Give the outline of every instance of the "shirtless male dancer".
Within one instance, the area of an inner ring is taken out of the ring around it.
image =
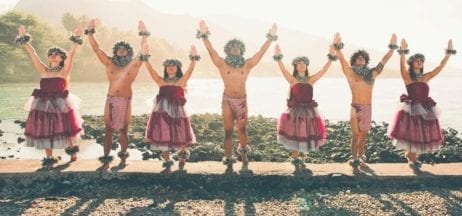
[[[107,169],[113,157],[109,155],[112,144],[112,137],[115,129],[118,129],[120,133],[119,141],[121,145],[121,151],[117,154],[121,160],[120,165],[125,166],[129,153],[127,152],[128,144],[128,128],[131,118],[131,108],[132,84],[136,77],[142,64],[142,60],[146,56],[141,55],[137,58],[133,58],[133,49],[126,41],[120,41],[115,44],[113,48],[113,57],[108,56],[99,46],[94,36],[95,32],[96,23],[93,18],[88,24],[85,34],[87,34],[92,48],[100,61],[106,67],[106,73],[109,83],[109,87],[106,100],[104,112],[105,129],[104,146],[104,155],[98,159],[104,165],[101,167]],[[146,43],[146,39],[149,33],[141,20],[138,26],[139,34],[142,38],[141,46]]]
[[[372,93],[375,79],[383,70],[384,66],[393,54],[393,51],[398,48],[397,43],[397,38],[395,34],[392,35],[389,46],[389,50],[375,68],[370,68],[367,66],[369,62],[369,54],[363,50],[358,51],[353,54],[349,63],[345,58],[341,50],[344,47],[339,33],[335,33],[334,46],[343,71],[348,81],[352,96],[352,100],[350,118],[350,122],[352,133],[351,147],[352,155],[352,161],[349,162],[353,169],[353,173],[359,173],[359,166],[364,169],[367,169],[365,153],[365,143],[367,134],[371,127],[371,109]]]
[[[225,156],[223,163],[228,166],[226,172],[232,172],[232,166],[235,161],[232,157],[232,150],[233,142],[232,137],[234,128],[236,125],[240,144],[237,150],[241,157],[242,163],[242,167],[240,171],[243,175],[252,171],[248,169],[248,159],[247,154],[251,151],[248,141],[246,127],[248,119],[248,111],[246,99],[246,81],[251,69],[257,65],[273,41],[277,39],[276,33],[278,27],[274,24],[266,36],[267,39],[261,48],[252,58],[246,59],[243,57],[245,50],[245,46],[243,42],[237,39],[230,40],[225,46],[224,50],[226,54],[225,58],[220,57],[208,39],[210,33],[205,22],[201,20],[196,37],[202,39],[206,48],[210,55],[213,62],[219,71],[224,83],[224,91],[222,99],[222,113],[225,136],[224,142]]]

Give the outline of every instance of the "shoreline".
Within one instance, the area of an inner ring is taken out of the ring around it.
[[[220,161],[223,156],[223,128],[220,114],[209,114],[191,115],[191,121],[197,142],[190,147],[191,155],[190,162],[209,161]],[[250,161],[263,162],[284,162],[289,160],[290,152],[276,142],[276,127],[277,119],[260,116],[249,116],[248,134],[249,144],[255,149],[249,154]],[[321,147],[320,151],[310,152],[305,156],[305,162],[319,164],[345,162],[351,158],[349,145],[351,133],[348,122],[344,121],[334,122],[326,121],[326,126],[328,133],[326,144]],[[0,130],[4,131],[0,137],[0,160],[21,159],[41,159],[44,151],[24,146],[23,129],[19,126],[25,122],[9,120],[0,122]],[[367,147],[366,154],[369,163],[389,163],[406,162],[404,151],[395,149],[386,134],[388,126],[386,122],[372,122],[372,128],[367,139]],[[451,128],[444,129],[445,137],[445,142],[439,151],[419,155],[420,160],[426,164],[462,162],[462,138],[459,131]],[[82,149],[80,157],[86,159],[94,159],[102,155],[102,143],[104,135],[104,125],[102,116],[93,116],[84,115],[84,128],[85,134],[82,138]],[[160,152],[150,150],[144,138],[144,134],[148,115],[133,116],[129,132],[129,150],[132,155],[132,159],[141,160],[159,160]],[[115,156],[120,146],[117,142],[119,136],[116,132],[111,154]],[[56,156],[67,157],[62,150],[56,150]],[[237,147],[237,137],[235,132],[234,139],[234,146]],[[234,155],[239,159],[236,149],[233,147]]]

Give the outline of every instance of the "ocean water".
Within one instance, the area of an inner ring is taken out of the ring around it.
[[[249,115],[261,115],[267,117],[278,117],[285,108],[289,90],[289,85],[282,77],[268,78],[256,78],[250,77],[247,83],[247,94],[249,111]],[[350,111],[351,96],[347,81],[343,78],[323,78],[314,85],[314,99],[318,102],[320,110],[326,119],[333,121],[348,120]],[[442,128],[452,127],[462,132],[462,78],[441,78],[437,77],[430,82],[430,95],[437,103],[442,112],[440,118]],[[188,84],[186,109],[190,114],[211,113],[221,113],[221,98],[223,90],[223,82],[219,79],[191,79]],[[384,121],[389,122],[395,114],[400,95],[405,92],[405,86],[401,79],[379,79],[375,83],[373,98],[372,119],[376,121]],[[23,83],[19,84],[0,84],[0,120],[27,118],[27,113],[24,109],[24,105],[30,96],[33,89],[38,87],[38,83]],[[71,84],[71,92],[81,98],[80,114],[102,115],[108,86],[107,83],[75,83]],[[158,93],[158,88],[154,82],[136,82],[133,86],[133,115],[150,113],[154,96]]]

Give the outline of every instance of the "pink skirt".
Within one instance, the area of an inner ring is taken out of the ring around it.
[[[83,125],[83,120],[78,114],[77,110],[79,99],[73,95],[69,94],[66,98],[60,97],[52,98],[32,97],[26,104],[26,110],[29,110],[29,114],[26,123],[25,129],[26,145],[30,147],[34,147],[38,149],[63,149],[68,146],[68,141],[75,141],[83,134],[82,123]]]
[[[325,143],[327,135],[324,121],[316,107],[309,108],[305,107],[293,107],[290,108],[280,116],[277,127],[277,142],[283,145],[286,149],[305,153],[317,150]]]
[[[412,104],[404,102],[399,105],[398,110],[393,122],[390,126],[388,133],[389,137],[393,140],[393,144],[399,149],[403,149],[409,152],[419,153],[424,153],[434,151],[439,149],[443,143],[444,139],[437,116],[438,116],[437,108],[434,106],[430,108],[426,108],[419,103]]]
[[[151,149],[164,151],[176,149],[196,143],[196,139],[191,124],[190,119],[185,111],[183,106],[169,103],[167,99],[161,99],[156,104],[148,121],[145,138],[151,145]]]

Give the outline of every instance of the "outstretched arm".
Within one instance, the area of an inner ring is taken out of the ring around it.
[[[69,47],[68,55],[64,63],[64,67],[63,70],[65,74],[63,74],[67,77],[71,72],[72,67],[73,63],[73,59],[76,51],[78,47],[82,41],[81,38],[83,31],[81,27],[78,27],[74,29],[73,37],[72,35],[71,38],[72,43],[70,49]],[[80,43],[79,41],[80,39]]]
[[[348,77],[352,76],[353,75],[351,72],[350,66],[348,62],[345,58],[342,51],[340,50],[342,49],[344,45],[342,41],[339,33],[336,33],[334,37],[334,47],[339,60],[340,61],[343,73]]]
[[[143,21],[140,20],[138,23],[138,27],[139,35],[141,38],[141,42],[140,47],[142,52],[143,50],[144,48],[147,43],[147,37],[150,36],[150,32],[147,29]],[[141,51],[140,53],[140,58],[135,58],[133,62],[132,61],[133,65],[132,66],[137,68],[136,73],[135,71],[134,76],[136,76],[142,64],[141,57],[142,53]]]
[[[162,86],[164,83],[162,78],[153,67],[149,61],[146,61],[145,64],[147,69],[155,83],[159,86]],[[142,54],[148,56],[149,56],[149,50],[148,45],[146,42],[144,45],[143,43]]]
[[[394,51],[397,47],[397,38],[395,34],[393,34],[390,41],[389,46],[389,50],[382,59],[380,63],[373,69],[373,78],[377,77],[382,71],[385,65],[392,56],[394,52]]]
[[[257,65],[265,53],[268,49],[271,44],[271,42],[276,40],[277,38],[276,33],[277,35],[277,25],[275,24],[273,24],[271,29],[269,31],[267,37],[267,39],[260,49],[253,57],[249,59],[247,63],[247,67],[250,69]]]
[[[193,44],[191,47],[190,54],[190,58],[191,62],[183,77],[181,78],[180,82],[181,86],[186,86],[187,82],[190,78],[195,67],[196,63],[200,58],[201,57],[197,54],[197,50],[195,46]]]
[[[150,34],[145,25],[143,21],[139,21],[138,24],[139,36],[141,36],[141,49],[138,55],[131,61],[127,67],[127,69],[131,72],[127,74],[129,76],[134,80],[135,80],[144,61],[147,61],[148,57],[149,57],[148,54],[144,54],[145,50],[144,50],[147,46],[147,38]]]
[[[333,60],[334,62],[337,58],[336,53],[335,55],[335,50],[333,46],[334,45],[330,45],[329,53],[328,56],[328,60],[327,62],[321,70],[315,74],[310,77],[309,81],[311,85],[312,85],[322,77],[327,71],[332,63]]]
[[[295,85],[297,81],[296,80],[289,72],[285,67],[283,62],[281,61],[283,56],[281,53],[281,49],[280,49],[279,45],[276,45],[274,54],[273,59],[277,61],[280,69],[285,79],[289,82],[290,86],[291,86]]]
[[[211,58],[213,63],[218,67],[221,67],[224,63],[224,59],[220,57],[216,51],[212,46],[212,45],[208,39],[208,36],[210,33],[207,26],[206,25],[204,20],[201,20],[199,26],[199,30],[197,35],[195,37],[202,38],[205,46]]]
[[[24,48],[25,48],[31,59],[34,67],[37,72],[41,75],[42,74],[46,71],[46,66],[40,59],[35,50],[29,42],[28,40],[27,42],[23,43],[22,44]],[[25,34],[27,33],[25,28],[22,24],[18,29],[18,34],[17,39],[27,37],[29,37],[29,40],[31,40],[30,36]]]
[[[424,79],[428,81],[430,80],[440,73],[445,66],[447,62],[452,54],[455,54],[455,50],[453,48],[452,40],[449,40],[448,43],[448,47],[446,51],[446,54],[442,61],[441,61],[439,66],[438,66],[432,71],[428,73],[424,76]]]
[[[106,65],[110,64],[110,60],[107,54],[101,49],[100,49],[98,44],[93,34],[94,34],[94,32],[96,24],[95,19],[91,19],[87,27],[86,34],[88,34],[88,38],[91,46],[93,50],[96,54],[98,58],[102,64]]]
[[[401,41],[401,45],[399,51],[398,51],[400,55],[400,69],[401,75],[406,85],[412,82],[410,75],[407,70],[406,65],[406,57],[405,55],[409,53],[408,45],[405,39],[403,38]]]

